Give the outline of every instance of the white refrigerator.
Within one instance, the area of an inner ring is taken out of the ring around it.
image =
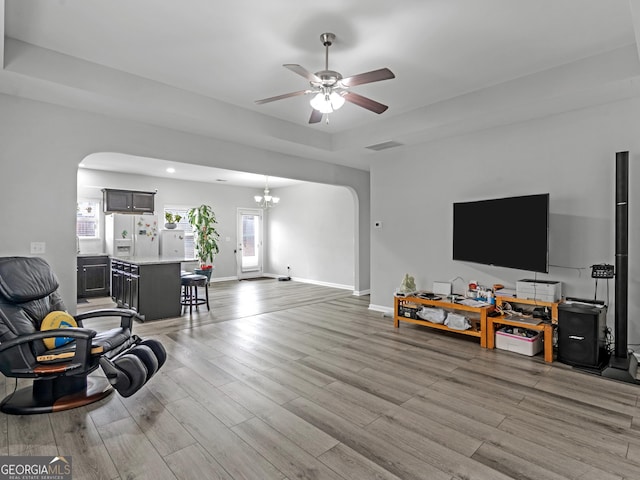
[[[160,230],[160,255],[163,257],[180,257],[184,258],[185,252],[185,231],[177,229]]]
[[[122,214],[114,213],[106,215],[105,220],[105,227],[106,249],[108,254],[117,257],[157,257],[159,254],[159,238],[158,221],[156,216],[152,214],[139,215],[133,214]]]

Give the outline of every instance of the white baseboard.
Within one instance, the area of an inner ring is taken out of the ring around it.
[[[323,286],[347,290],[353,290],[353,285],[347,285],[334,283],[315,280],[308,279],[297,277],[291,277],[291,280],[298,282],[303,283],[313,284]],[[276,278],[283,276],[284,275],[279,275],[268,273],[264,273],[263,276],[266,276]]]
[[[308,279],[297,277],[291,277],[291,280],[296,282],[312,284],[334,288],[346,290],[353,290],[355,295],[368,295],[370,292],[370,290],[359,291],[355,291],[353,285],[347,285],[334,283],[315,280]],[[219,282],[233,280],[238,280],[238,276],[232,276],[230,277],[212,278],[210,282]],[[276,279],[281,277],[282,275],[275,274],[271,273],[263,273],[257,276],[263,277],[267,277]]]
[[[394,310],[393,308],[379,305],[370,304],[368,308],[373,311],[381,312],[383,316],[390,317],[392,318],[394,314]]]
[[[291,277],[291,279],[298,282],[312,284],[329,287],[347,290],[353,290],[353,285],[347,285],[321,281],[315,280],[306,279],[297,277]]]
[[[370,295],[370,289],[365,289],[367,290],[357,291],[354,290],[353,295],[356,296],[363,296]]]

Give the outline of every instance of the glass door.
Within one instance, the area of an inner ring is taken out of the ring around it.
[[[237,272],[238,278],[244,278],[260,276],[263,268],[262,249],[263,245],[262,234],[262,210],[258,209],[239,209],[237,219],[239,244],[237,249],[238,267]]]

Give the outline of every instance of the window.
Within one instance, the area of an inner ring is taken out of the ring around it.
[[[195,259],[195,245],[193,229],[187,218],[187,211],[192,207],[165,206],[164,213],[170,213],[179,215],[183,218],[177,224],[177,229],[182,229],[185,233],[185,243],[184,241],[185,250],[184,254],[186,259]]]
[[[77,202],[77,220],[76,224],[77,236],[80,238],[99,238],[100,212],[100,200],[83,200]]]

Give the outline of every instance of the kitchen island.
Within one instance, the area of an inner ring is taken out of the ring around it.
[[[119,307],[132,309],[136,311],[146,320],[152,320],[180,316],[182,308],[180,301],[180,287],[181,263],[189,261],[183,258],[149,257],[111,257],[111,279],[112,297]]]

